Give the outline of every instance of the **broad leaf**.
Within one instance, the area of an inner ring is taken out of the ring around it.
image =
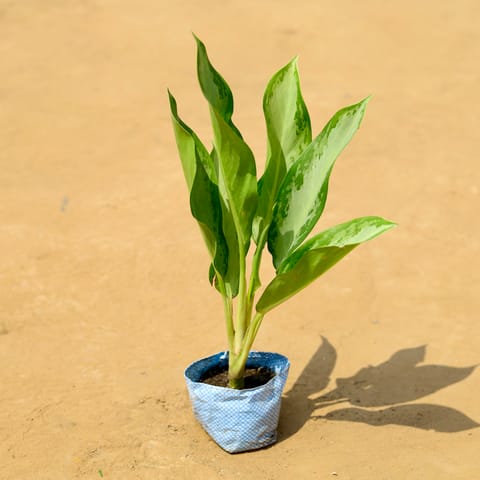
[[[197,57],[198,78],[205,97],[209,103],[214,135],[214,141],[217,163],[220,195],[223,201],[223,213],[231,215],[235,228],[235,232],[228,232],[224,229],[229,246],[235,233],[239,248],[239,252],[246,253],[251,236],[253,217],[255,213],[257,204],[257,188],[255,160],[249,147],[243,140],[237,128],[232,124],[231,117],[233,110],[233,98],[230,89],[224,80],[211,64],[208,58],[205,47],[201,41],[197,39],[198,50]]]
[[[222,212],[220,198],[213,161],[204,146],[194,132],[182,121],[178,115],[176,101],[169,91],[169,97],[172,120],[178,149],[190,195],[190,206],[192,214],[198,222],[206,244],[212,259],[214,270],[228,281],[228,249],[222,227]],[[209,276],[211,283],[214,277],[210,268]]]
[[[257,187],[255,161],[252,153],[248,146],[235,133],[213,107],[211,113],[214,132],[214,141],[219,163],[219,183],[220,191],[232,215],[237,231],[239,244],[244,246],[246,252],[250,241],[253,217],[256,209],[257,201]]]
[[[308,241],[289,256],[281,265],[276,276],[266,288],[256,306],[257,311],[264,314],[289,298],[315,280],[360,244],[377,236],[397,225],[379,217],[362,217],[333,227],[322,232]]]
[[[240,133],[231,120],[234,106],[233,95],[229,86],[217,70],[213,66],[209,60],[205,46],[201,40],[194,35],[197,45],[197,73],[200,86],[203,94],[209,103],[223,118],[228,125],[241,137]]]
[[[222,213],[222,227],[229,253],[228,258],[226,282],[225,281],[228,297],[233,298],[238,295],[240,268],[240,258],[237,232],[231,210],[225,200],[226,196],[220,192],[220,201]],[[211,153],[211,158],[213,159],[216,171],[218,172],[219,168],[219,159],[215,147]]]
[[[328,181],[332,168],[337,157],[350,141],[360,124],[369,98],[361,102],[338,111],[327,124],[322,131],[293,164],[286,176],[279,190],[271,224],[268,235],[268,246],[273,258],[273,262],[276,268],[280,265],[289,254],[298,247],[315,225],[323,211],[328,193]]]
[[[266,123],[268,141],[267,148],[267,162],[265,172],[259,182],[259,203],[255,220],[254,239],[258,243],[261,235],[270,224],[273,206],[281,183],[290,167],[312,140],[310,120],[307,108],[301,94],[297,64],[297,59],[295,58],[273,76],[266,88],[263,100],[263,107]]]

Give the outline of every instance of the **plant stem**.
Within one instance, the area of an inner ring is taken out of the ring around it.
[[[235,334],[233,320],[233,307],[232,300],[226,293],[225,285],[222,278],[219,276],[217,280],[222,297],[224,305],[224,310],[228,343],[230,355],[233,351]]]
[[[232,298],[228,295],[223,278],[216,272],[216,280],[218,288],[222,296],[224,307],[224,311],[226,327],[228,342],[230,351],[233,344],[234,336],[233,311],[232,304]]]
[[[224,308],[229,351],[229,384],[230,388],[241,389],[244,387],[244,369],[238,372],[238,376],[234,378],[230,378],[231,372],[231,368],[237,357],[234,350],[235,337],[235,332],[233,318],[233,303],[231,297],[227,295],[223,279],[219,276],[217,279],[220,292],[221,292],[224,304]]]
[[[266,243],[266,237],[267,229],[261,235],[258,242],[256,249],[253,256],[251,272],[248,291],[247,298],[247,328],[249,325],[252,317],[252,313],[255,294],[258,289],[261,285],[259,274],[261,263],[262,257],[262,253]]]
[[[255,339],[255,338],[264,316],[263,314],[257,312],[253,320],[250,324],[246,332],[243,344],[242,345],[240,353],[236,356],[235,360],[230,363],[229,374],[230,379],[237,379],[240,375],[240,373],[243,378],[243,375],[248,355]]]
[[[240,376],[237,378],[229,378],[229,387],[235,389],[243,389],[244,387],[244,376],[243,371]]]
[[[232,388],[241,389],[244,385],[244,374],[246,362],[251,348],[264,315],[257,313],[252,321],[252,315],[255,292],[260,287],[259,271],[261,263],[262,252],[266,242],[266,230],[260,238],[252,260],[252,266],[250,278],[247,291],[246,272],[246,264],[244,255],[240,257],[240,271],[238,303],[238,314],[235,329],[235,335],[234,350],[230,348],[229,367],[229,386]]]
[[[234,351],[235,355],[239,354],[243,341],[247,324],[246,316],[247,310],[247,303],[246,292],[247,288],[246,281],[246,264],[244,250],[243,245],[240,249],[240,263],[239,282],[238,305],[237,315],[235,329]]]
[[[257,312],[254,317],[246,333],[240,356],[240,359],[246,362],[247,358],[257,334],[264,316],[264,314]]]

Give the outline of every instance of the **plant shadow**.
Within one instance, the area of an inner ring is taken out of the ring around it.
[[[323,336],[321,344],[295,383],[283,399],[279,430],[279,440],[281,441],[295,434],[310,419],[322,419],[365,423],[374,426],[393,424],[441,432],[457,432],[475,428],[480,425],[461,412],[452,408],[438,405],[422,403],[410,403],[467,378],[475,370],[476,366],[456,367],[422,364],[426,351],[426,345],[400,350],[392,355],[389,359],[379,365],[362,368],[350,378],[336,378],[336,387],[325,394],[320,394],[328,385],[336,363],[337,355],[335,348]],[[337,404],[351,404],[323,415],[316,413],[319,409],[329,407]]]

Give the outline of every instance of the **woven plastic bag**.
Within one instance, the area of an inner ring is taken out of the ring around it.
[[[192,363],[185,371],[185,377],[195,416],[202,426],[217,444],[229,453],[235,453],[262,448],[276,442],[282,392],[287,378],[290,364],[287,358],[277,353],[261,352],[250,352],[246,366],[250,368],[266,367],[275,372],[275,376],[265,384],[251,389],[238,390],[205,384],[200,381],[206,372],[215,366],[228,367],[228,352],[222,352]]]

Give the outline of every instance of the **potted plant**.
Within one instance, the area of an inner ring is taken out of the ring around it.
[[[231,453],[263,447],[275,442],[281,395],[288,371],[289,361],[280,354],[251,351],[253,343],[265,315],[312,282],[360,244],[394,227],[394,223],[375,216],[362,217],[337,225],[306,239],[324,210],[330,173],[337,157],[349,142],[360,125],[369,97],[336,112],[318,136],[312,139],[310,120],[300,89],[296,58],[292,60],[272,77],[266,88],[263,100],[268,146],[265,171],[258,181],[254,156],[232,119],[233,97],[230,88],[210,62],[204,45],[197,37],[197,72],[201,89],[209,105],[214,138],[212,151],[208,151],[196,134],[180,117],[174,97],[168,92],[175,137],[188,188],[191,212],[198,223],[210,255],[209,280],[223,298],[228,345],[227,351],[197,361],[187,368],[185,375],[195,414],[207,431],[219,445]],[[257,298],[261,285],[259,269],[266,246],[271,255],[276,274]],[[247,254],[252,248],[251,265],[247,269]]]

